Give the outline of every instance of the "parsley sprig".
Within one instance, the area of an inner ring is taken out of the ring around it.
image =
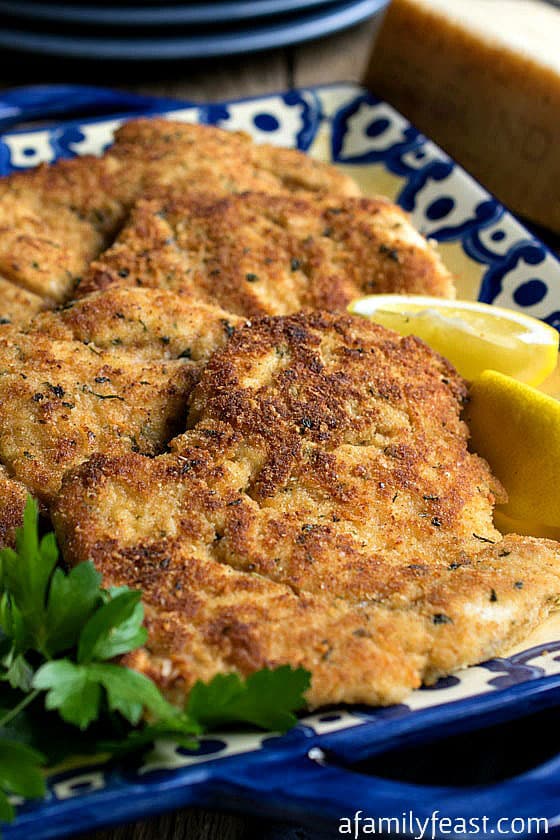
[[[54,533],[39,538],[38,505],[30,497],[25,507],[23,526],[16,533],[16,549],[0,549],[0,821],[9,821],[14,815],[9,796],[39,797],[46,791],[43,768],[56,762],[60,756],[43,748],[46,716],[52,718],[53,729],[76,727],[84,734],[78,738],[70,732],[74,754],[96,750],[115,755],[144,748],[158,738],[171,737],[191,745],[195,736],[211,728],[235,722],[247,724],[283,732],[296,723],[294,712],[302,708],[310,679],[307,671],[286,666],[256,672],[244,681],[234,674],[216,676],[209,684],[195,683],[185,709],[179,709],[168,702],[149,678],[118,663],[116,658],[141,646],[146,640],[141,592],[122,587],[103,590],[100,575],[91,563],[83,563],[68,572],[61,568]]]

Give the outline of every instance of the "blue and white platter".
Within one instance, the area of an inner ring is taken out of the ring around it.
[[[203,737],[196,752],[162,742],[135,764],[105,766],[94,761],[50,777],[46,800],[19,803],[17,822],[2,830],[6,840],[55,838],[188,805],[243,811],[333,829],[341,818],[362,810],[362,819],[383,816],[399,820],[400,834],[412,834],[402,817],[410,812],[423,821],[436,810],[453,821],[486,815],[486,831],[509,839],[519,836],[519,820],[537,816],[548,820],[548,836],[560,835],[560,756],[520,776],[487,786],[465,787],[424,786],[361,775],[351,765],[391,748],[423,742],[517,718],[560,703],[560,619],[549,621],[511,654],[462,671],[412,694],[404,704],[387,708],[347,707],[304,716],[297,727],[284,736],[240,731]],[[382,192],[402,204],[423,234],[438,240],[444,260],[456,274],[459,296],[519,309],[560,328],[560,263],[534,236],[454,162],[391,107],[356,85],[340,84],[325,87],[301,89],[262,98],[208,105],[142,98],[134,105],[131,97],[97,89],[42,87],[11,92],[0,101],[0,128],[39,115],[42,105],[47,115],[102,105],[105,116],[58,123],[32,130],[9,130],[0,137],[0,174],[78,154],[103,152],[120,122],[137,113],[155,113],[186,122],[201,122],[250,132],[257,141],[299,148],[350,171],[366,193]],[[432,836],[442,840],[450,833],[438,826]]]

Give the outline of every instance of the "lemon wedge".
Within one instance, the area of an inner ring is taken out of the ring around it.
[[[560,541],[560,528],[553,528],[534,521],[515,519],[509,517],[500,509],[496,508],[494,512],[494,526],[503,534],[513,533],[514,534],[530,536]]]
[[[527,523],[537,523],[548,528],[560,528],[560,401],[510,377],[488,369],[470,386],[470,401],[465,411],[465,419],[470,428],[473,449],[487,460],[492,470],[505,487],[509,498],[508,504],[502,507],[502,512],[511,519],[523,520]]]
[[[521,313],[478,302],[449,300],[424,296],[392,295],[373,295],[353,301],[348,308],[351,313],[365,316],[376,322],[394,330],[404,336],[412,334],[419,336],[431,347],[451,361],[462,376],[473,380],[486,369],[491,368],[532,385],[541,384],[556,367],[558,357],[559,335],[555,329],[543,322]]]

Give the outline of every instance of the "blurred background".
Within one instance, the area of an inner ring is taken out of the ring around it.
[[[0,42],[3,85],[40,81],[82,81],[110,84],[123,88],[184,98],[213,99],[255,95],[285,88],[336,80],[360,80],[374,34],[388,0],[255,0],[202,2],[145,0],[141,3],[130,0],[90,0],[82,1],[0,0]]]
[[[560,226],[560,120],[560,8],[557,0],[289,0],[161,0],[0,0],[0,91],[24,84],[81,83],[110,86],[126,91],[200,102],[220,101],[333,82],[360,82],[401,111],[414,125],[439,144],[514,212],[536,224],[540,236],[557,249]]]

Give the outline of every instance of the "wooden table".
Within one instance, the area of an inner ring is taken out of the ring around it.
[[[179,61],[170,62],[159,68],[146,62],[131,69],[102,61],[84,66],[75,62],[49,60],[35,63],[32,58],[15,54],[3,55],[0,64],[0,88],[14,85],[63,82],[88,82],[138,92],[204,101],[212,101],[270,93],[294,87],[340,81],[357,81],[361,80],[379,20],[375,18],[347,31],[304,45],[227,59],[202,61],[191,64]]]

